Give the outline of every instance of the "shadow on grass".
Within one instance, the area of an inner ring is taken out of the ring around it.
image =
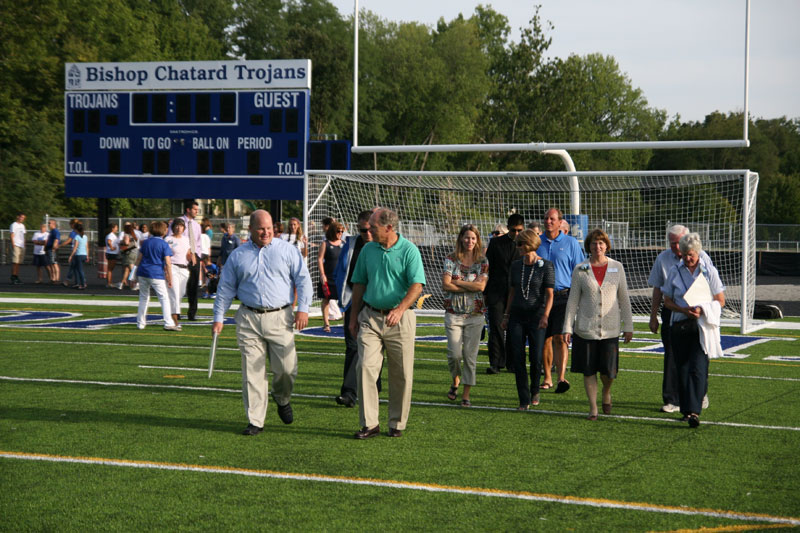
[[[87,411],[15,407],[1,407],[0,412],[0,419],[36,422],[52,422],[78,424],[101,424],[175,428],[184,429],[196,429],[228,433],[240,431],[245,426],[240,422],[222,422],[218,420],[213,420],[194,418],[173,418],[160,416],[99,411]]]

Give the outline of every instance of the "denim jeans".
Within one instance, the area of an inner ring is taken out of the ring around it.
[[[509,341],[510,352],[513,356],[518,396],[520,406],[526,406],[530,404],[532,396],[538,394],[541,373],[542,355],[546,331],[545,329],[539,329],[539,319],[525,316],[517,316],[512,313],[508,325],[507,333]],[[528,371],[526,371],[526,361],[525,352],[526,340],[529,347],[530,369],[529,368],[530,385],[528,381]]]
[[[74,255],[70,264],[70,272],[74,272],[75,282],[76,285],[82,286],[86,286],[86,281],[83,264],[86,260],[87,256],[85,255],[78,255]]]

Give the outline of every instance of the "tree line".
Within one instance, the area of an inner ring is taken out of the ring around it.
[[[311,133],[352,138],[353,57],[352,16],[342,16],[328,0],[42,0],[38,2],[3,2],[0,8],[0,172],[0,214],[6,227],[19,209],[27,212],[32,221],[47,213],[59,216],[92,216],[96,211],[96,199],[64,197],[63,156],[65,62],[308,58],[312,60]],[[547,58],[554,27],[540,17],[538,5],[530,4],[530,20],[522,27],[519,41],[512,41],[510,20],[488,6],[478,6],[472,14],[438,22],[435,27],[389,21],[365,10],[360,17],[359,140],[360,145],[729,139],[741,137],[742,114],[711,110],[704,120],[685,122],[649,105],[645,95],[621,69],[613,57],[600,54]],[[580,151],[572,154],[578,170],[750,169],[759,173],[758,223],[800,224],[800,118],[751,118],[749,149]],[[354,155],[354,169],[484,171],[563,170],[559,159],[533,152],[453,153]],[[167,200],[113,199],[111,205],[113,216],[165,216],[169,209]]]

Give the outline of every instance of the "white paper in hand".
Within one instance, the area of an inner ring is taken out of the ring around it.
[[[710,287],[707,280],[701,272],[683,296],[684,299],[690,307],[695,307],[701,304],[711,302],[713,298]]]

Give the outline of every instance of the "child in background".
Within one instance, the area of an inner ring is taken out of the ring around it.
[[[219,270],[217,266],[211,262],[205,265],[204,269],[207,281],[206,286],[206,290],[201,298],[205,299],[211,299],[215,298],[219,279]]]
[[[140,330],[145,328],[147,311],[150,298],[150,288],[152,287],[161,304],[165,330],[174,330],[178,329],[172,317],[168,290],[172,284],[171,257],[173,253],[171,247],[161,238],[166,234],[167,226],[162,222],[154,222],[151,227],[151,237],[142,242],[134,273],[139,283],[139,303],[137,317],[137,326]]]

